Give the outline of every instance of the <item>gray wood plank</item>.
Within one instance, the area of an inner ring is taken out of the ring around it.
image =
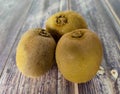
[[[57,88],[57,94],[76,94],[75,91],[74,87],[74,83],[68,81],[63,77],[59,71],[58,72],[58,88],[57,86],[58,90]]]
[[[120,0],[108,0],[108,1],[117,15],[119,18],[120,20]]]
[[[112,4],[111,1],[112,0],[99,0],[102,2],[103,6],[105,9],[108,15],[111,19],[114,24],[114,25],[117,30],[116,35],[117,33],[120,37],[120,30],[119,32],[120,28],[120,20],[118,12],[116,12],[116,8],[118,8],[117,11],[119,9],[118,4],[116,7],[115,5],[120,3],[119,0],[115,1],[112,1]]]
[[[32,2],[32,0],[21,2],[21,0],[16,0],[18,1],[14,0],[10,1],[6,0],[1,0],[0,3],[0,76],[1,74],[1,73],[4,67],[9,56],[9,54],[13,45],[18,34],[20,28],[24,22],[24,20],[28,11],[29,8]]]

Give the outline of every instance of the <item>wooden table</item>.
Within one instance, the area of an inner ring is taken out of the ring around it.
[[[120,18],[120,0],[65,0],[13,0],[0,0],[0,94],[120,94]],[[60,73],[55,64],[50,71],[43,76],[39,78],[35,79],[28,78],[22,75],[19,71],[16,66],[16,62],[15,58],[16,54],[16,48],[22,34],[27,30],[31,28],[33,28],[40,27],[45,28],[45,23],[47,18],[51,15],[61,10],[65,10],[69,8],[80,13],[85,18],[90,29],[96,32],[100,38],[102,42],[104,50],[104,56],[100,69],[94,78],[90,81],[86,83],[82,84],[75,84],[68,81],[64,79],[64,78]],[[69,1],[69,6],[68,4]]]

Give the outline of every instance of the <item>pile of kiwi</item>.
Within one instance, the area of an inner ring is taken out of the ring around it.
[[[24,33],[19,42],[17,47],[16,56],[16,63],[18,68],[22,73],[23,74],[28,77],[39,77],[46,73],[46,72],[50,70],[53,64],[53,63],[55,59],[59,70],[64,77],[68,80],[75,83],[84,83],[92,79],[96,74],[98,70],[102,60],[103,52],[102,45],[100,40],[96,33],[95,33],[88,29],[88,28],[87,24],[85,20],[79,13],[72,11],[62,11],[53,15],[47,19],[46,24],[46,31],[45,29],[37,28],[31,29]]]

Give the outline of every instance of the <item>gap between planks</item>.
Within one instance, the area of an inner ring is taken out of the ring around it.
[[[76,83],[74,83],[75,94],[79,94],[78,84]]]
[[[120,25],[120,20],[116,13],[112,7],[108,0],[105,0],[105,2],[113,15],[115,18],[118,24]]]

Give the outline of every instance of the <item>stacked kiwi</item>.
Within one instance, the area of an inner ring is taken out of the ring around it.
[[[46,73],[52,66],[55,59],[59,70],[64,77],[68,80],[75,83],[83,83],[88,81],[92,79],[96,74],[98,70],[102,60],[103,51],[102,50],[102,45],[100,40],[96,33],[95,33],[88,29],[88,28],[87,24],[85,20],[79,13],[72,11],[62,11],[53,15],[47,19],[46,24],[46,31],[45,29],[37,28],[29,30],[21,37],[21,39],[18,44],[16,55],[16,60],[18,69],[26,76],[31,77],[39,77]]]

